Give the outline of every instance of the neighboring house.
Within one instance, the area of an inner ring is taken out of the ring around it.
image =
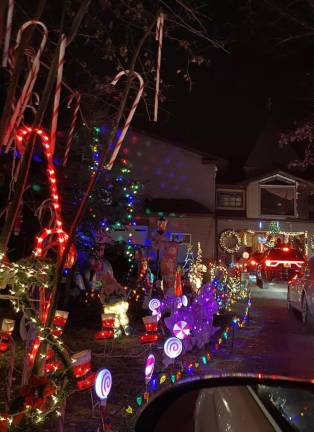
[[[145,241],[143,235],[141,241],[149,245],[157,228],[157,219],[161,216],[167,217],[168,222],[165,235],[170,239],[179,242],[179,262],[183,262],[187,247],[190,242],[196,251],[197,243],[201,243],[202,252],[205,259],[213,258],[215,251],[215,179],[218,166],[223,165],[224,161],[207,154],[202,154],[142,133],[131,131],[128,135],[126,142],[127,150],[126,155],[132,166],[132,175],[144,185],[145,204],[141,217],[137,220],[138,228],[144,230],[148,227]],[[135,237],[139,235],[134,232]]]
[[[251,240],[244,242],[249,249],[257,246],[256,242],[257,236],[265,236],[272,221],[277,221],[279,230],[287,233],[286,237],[293,236],[300,240],[306,252],[308,248],[309,240],[314,233],[314,220],[311,220],[311,196],[314,192],[314,183],[280,170],[274,170],[232,185],[222,184],[216,184],[216,201],[217,235],[227,229],[234,229]],[[311,256],[313,251],[309,250]]]

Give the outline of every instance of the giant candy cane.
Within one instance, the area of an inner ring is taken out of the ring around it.
[[[144,81],[142,77],[135,71],[131,72],[128,70],[122,71],[118,73],[114,79],[111,84],[116,85],[120,78],[124,75],[132,74],[139,80],[140,86],[137,94],[122,130],[120,137],[119,137],[111,156],[111,157],[106,167],[107,170],[111,170],[113,166],[115,160],[118,154],[123,141],[134,115],[142,95],[144,88]]]
[[[154,122],[157,122],[158,116],[159,95],[160,91],[160,80],[161,60],[162,46],[163,40],[164,18],[164,14],[161,12],[157,20],[156,33],[156,39],[158,42],[158,52],[157,59],[156,78],[155,91],[154,112]]]
[[[59,110],[60,98],[62,82],[63,71],[65,51],[67,40],[65,34],[62,34],[61,37],[58,62],[57,75],[55,94],[54,101],[52,119],[50,133],[50,141],[52,153],[54,153],[55,144],[57,128],[58,114]]]
[[[3,145],[7,146],[7,151],[9,150],[10,144],[13,138],[14,130],[19,127],[24,111],[29,100],[35,83],[37,78],[38,73],[40,66],[40,58],[45,47],[47,41],[48,35],[48,31],[46,27],[41,21],[32,20],[28,21],[22,25],[18,32],[16,43],[15,50],[16,51],[20,44],[23,32],[29,27],[33,25],[39,25],[43,30],[43,35],[40,46],[35,56],[31,67],[25,83],[20,96],[16,104],[15,109],[6,130],[3,141]]]
[[[34,253],[37,256],[43,256],[45,252],[43,245],[44,240],[49,236],[56,235],[58,243],[58,251],[60,256],[63,252],[68,235],[64,231],[62,226],[61,211],[61,205],[58,190],[57,183],[53,161],[52,147],[48,135],[43,130],[36,128],[32,129],[31,127],[22,127],[16,134],[17,147],[22,155],[24,152],[24,141],[27,135],[28,135],[32,132],[36,134],[41,139],[47,161],[47,169],[50,193],[50,197],[55,215],[55,227],[51,229],[51,227],[44,229],[42,233],[36,238]]]
[[[8,0],[7,16],[6,25],[5,35],[3,51],[2,63],[2,67],[7,67],[9,52],[10,40],[12,28],[12,22],[14,6],[14,0]]]
[[[73,111],[72,119],[70,127],[68,134],[66,146],[65,153],[64,152],[63,166],[66,166],[68,159],[69,153],[73,139],[74,131],[80,107],[80,93],[76,91],[74,92],[73,92],[68,103],[67,107],[70,108],[74,99],[75,99],[75,103]]]

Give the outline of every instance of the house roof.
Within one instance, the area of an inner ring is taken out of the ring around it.
[[[299,158],[296,153],[290,145],[281,146],[279,145],[280,131],[275,124],[271,117],[269,117],[256,142],[248,156],[247,160],[244,164],[245,169],[250,172],[254,171],[257,172],[262,169],[269,169],[268,170],[281,167],[287,167],[290,163]]]
[[[211,212],[208,208],[197,202],[191,199],[177,199],[155,198],[157,199],[146,200],[144,207],[145,213],[148,214],[155,213],[155,214],[159,213],[172,215],[193,214],[211,214]]]
[[[264,179],[264,178],[273,177],[277,175],[283,176],[288,178],[297,182],[306,184],[312,187],[314,187],[314,182],[312,181],[306,180],[297,176],[294,175],[288,172],[282,171],[284,170],[276,169],[278,170],[267,171],[263,171],[265,172],[258,175],[259,176],[250,177],[236,184],[239,186],[246,185],[251,182]]]
[[[209,163],[213,163],[219,166],[227,166],[228,161],[219,156],[193,148],[188,145],[182,143],[172,139],[167,138],[153,131],[148,131],[136,128],[137,127],[132,127],[131,131],[135,133],[141,134],[156,140],[162,141],[169,144],[182,149],[189,152],[202,157],[202,161],[204,164]]]

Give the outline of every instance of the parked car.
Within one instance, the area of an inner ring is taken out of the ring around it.
[[[258,265],[257,272],[257,284],[263,288],[264,282],[271,282],[275,280],[284,281],[289,281],[298,272],[304,267],[305,261],[301,252],[288,246],[281,246],[283,247],[268,249],[263,255]]]
[[[288,310],[295,309],[301,313],[301,319],[303,324],[312,324],[314,320],[314,262],[310,261],[304,268],[303,270],[293,276],[293,278],[289,281],[288,286],[287,298]]]

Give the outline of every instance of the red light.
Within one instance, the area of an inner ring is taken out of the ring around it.
[[[257,265],[257,263],[254,259],[252,260],[251,261],[251,265],[253,266]]]
[[[283,247],[282,250],[286,252],[287,252],[291,249],[288,247]]]
[[[267,267],[271,266],[271,261],[270,260],[266,260],[265,263],[265,264]]]

